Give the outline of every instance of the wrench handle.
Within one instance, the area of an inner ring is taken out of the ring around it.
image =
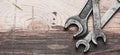
[[[103,28],[112,17],[119,9],[120,7],[120,3],[116,0],[106,13],[104,15],[101,20],[101,28]]]
[[[94,33],[95,35],[99,35],[99,34],[101,30],[101,23],[100,19],[101,21],[100,16],[99,4],[99,0],[92,0],[93,4],[93,12],[94,24]]]
[[[117,11],[117,9],[118,11],[120,7],[120,3],[116,0],[114,3],[108,10],[101,19],[101,28],[102,30],[105,25],[106,23],[107,25],[107,23],[111,18]],[[92,37],[93,31],[89,32],[89,34],[84,38],[89,41],[88,42],[92,41],[91,40],[90,38]]]
[[[81,19],[87,19],[88,17],[92,11],[92,0],[88,0],[85,6],[80,13],[79,16]]]

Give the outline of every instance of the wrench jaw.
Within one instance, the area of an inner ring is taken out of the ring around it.
[[[102,38],[105,44],[106,40],[106,35],[102,32],[98,35],[93,34],[92,38],[92,42],[96,45],[98,44],[96,40],[98,39],[96,38],[102,37]]]
[[[88,41],[83,39],[84,40],[79,40],[76,44],[76,48],[79,48],[80,45],[84,45],[85,47],[84,52],[87,52],[90,48],[89,42]]]
[[[68,29],[70,25],[74,24],[77,25],[78,29],[78,32],[75,34],[74,34],[73,38],[76,39],[77,39],[87,34],[88,33],[87,20],[83,19],[81,19],[78,15],[76,16],[70,17],[66,22],[64,28],[66,31]]]
[[[83,30],[83,28],[78,19],[79,19],[79,17],[73,16],[74,17],[70,17],[66,22],[64,28],[66,31],[70,26],[71,25],[77,25],[78,29],[79,27],[78,31],[82,32]]]
[[[116,0],[119,2],[120,4],[120,0]]]
[[[82,32],[78,32],[73,36],[75,40],[76,39],[80,39],[78,38],[83,37],[87,35],[88,33],[88,29],[87,20],[83,19],[80,19],[80,22],[82,26],[83,30]]]

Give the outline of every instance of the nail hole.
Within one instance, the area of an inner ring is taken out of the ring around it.
[[[52,25],[55,25],[55,23],[52,23]]]
[[[57,16],[57,12],[51,12],[56,16]]]
[[[56,20],[54,17],[53,20]]]

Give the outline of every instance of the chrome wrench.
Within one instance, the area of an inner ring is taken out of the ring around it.
[[[94,25],[93,29],[94,27],[93,32],[92,41],[96,44],[97,44],[96,40],[98,37],[102,37],[105,43],[106,41],[106,35],[102,32],[101,27],[101,20],[100,15],[99,4],[99,0],[92,0],[93,4],[93,15],[94,23],[93,27]]]
[[[107,23],[111,18],[117,11],[118,9],[119,11],[120,5],[120,0],[115,0],[115,2],[113,4],[104,15],[101,20],[101,28],[102,28],[106,25],[104,24],[108,24]],[[95,43],[97,42],[93,40],[95,39],[91,37],[93,37],[92,34],[93,36],[93,31],[89,32],[89,33],[84,39],[78,40],[76,44],[76,48],[78,48],[81,44],[84,45],[85,45],[84,53],[85,52],[87,52],[88,51],[90,47],[89,43],[92,39],[93,43],[97,44]],[[107,39],[104,39],[104,43],[106,40]]]
[[[69,18],[66,22],[64,28],[65,30],[69,28],[70,25],[74,24],[78,26],[78,32],[72,37],[76,39],[82,36],[85,36],[88,32],[88,27],[87,22],[88,24],[88,18],[92,10],[92,0],[88,0],[85,6],[80,13],[80,14]]]

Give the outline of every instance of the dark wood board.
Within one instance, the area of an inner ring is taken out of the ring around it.
[[[58,30],[54,31],[56,30],[52,31],[50,31],[45,33],[39,32],[27,32],[23,31],[17,32],[3,32],[5,33],[1,32],[0,35],[0,55],[119,55],[120,53],[120,34],[110,32],[106,31],[103,31],[106,33],[107,37],[107,43],[103,43],[102,39],[99,38],[98,41],[98,46],[96,46],[92,43],[90,43],[91,45],[90,51],[86,53],[83,53],[84,46],[80,46],[80,48],[78,49],[75,48],[75,44],[77,40],[74,40],[72,37],[75,32],[66,31]]]

